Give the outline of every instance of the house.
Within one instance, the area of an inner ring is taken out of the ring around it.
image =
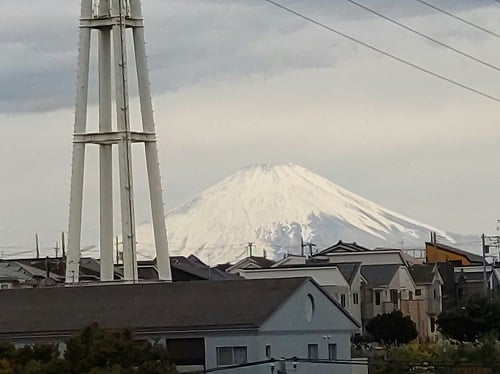
[[[48,269],[40,269],[22,261],[12,261],[2,260],[0,263],[0,290],[16,288],[30,288],[54,285],[64,280],[57,274],[50,270],[50,266]]]
[[[94,322],[109,328],[129,328],[135,338],[153,340],[167,345],[172,361],[181,369],[206,370],[225,366],[265,361],[272,358],[291,357],[332,360],[338,359],[347,360],[351,358],[350,337],[359,327],[358,323],[325,291],[311,278],[287,278],[283,279],[235,280],[221,282],[200,281],[189,282],[92,285],[86,286],[6,290],[0,293],[0,303],[2,310],[0,317],[0,341],[6,340],[19,344],[42,342],[60,343],[83,327]],[[351,373],[350,365],[327,365],[300,363],[302,372],[331,373],[334,366],[336,373]],[[227,370],[226,373],[270,373],[269,362],[258,366]]]
[[[419,341],[433,341],[437,339],[438,333],[436,323],[437,316],[442,312],[443,285],[444,283],[436,264],[422,264],[410,266],[409,269],[410,273],[416,286],[413,298],[402,302],[402,313],[409,315],[416,324],[419,332]]]
[[[349,262],[360,262],[364,265],[375,265],[398,264],[406,264],[407,261],[402,251],[398,249],[387,249],[373,250],[360,246],[355,243],[345,243],[340,241],[336,244],[323,250],[314,256],[316,258],[328,258],[330,262],[334,263]]]
[[[311,277],[315,281],[359,322],[361,322],[361,290],[360,263],[350,263],[334,264],[327,262],[306,261],[305,263],[292,264],[282,263],[278,266],[264,269],[248,269],[240,271],[240,276],[246,279],[272,279],[298,277]]]
[[[462,266],[475,265],[483,265],[483,257],[460,249],[447,245],[440,243],[436,243],[426,242],[426,263],[431,264],[443,262],[452,262]]]
[[[60,258],[30,259],[0,260],[0,290],[8,288],[19,288],[63,285],[65,281],[65,259]],[[236,279],[240,277],[217,268],[212,268],[202,262],[196,257],[192,255],[188,257],[178,256],[170,256],[170,261],[173,281],[221,280]],[[81,257],[80,262],[80,283],[94,283],[100,281],[100,259]],[[138,270],[139,280],[158,280],[158,270],[155,260],[138,261]],[[123,264],[117,264],[114,268],[114,277],[117,282],[123,279]]]
[[[244,258],[226,269],[226,272],[234,274],[239,274],[241,270],[250,269],[259,269],[271,267],[275,262],[265,257],[255,256],[250,256],[245,258]]]
[[[457,302],[460,303],[471,297],[485,294],[485,292],[495,295],[499,292],[500,288],[499,281],[499,274],[493,265],[482,266],[474,265],[472,266],[458,266],[454,267],[454,273],[455,277]],[[486,292],[485,289],[485,279],[486,281]]]
[[[401,310],[403,301],[412,300],[415,293],[416,286],[407,267],[402,264],[386,264],[382,265],[361,265],[362,284],[361,288],[362,308],[362,323],[364,327],[368,321],[379,314],[389,313],[395,310]]]

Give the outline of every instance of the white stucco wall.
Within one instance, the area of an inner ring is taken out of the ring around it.
[[[328,254],[331,263],[354,262],[360,262],[364,265],[372,265],[395,264],[403,264],[400,252],[393,252],[371,251],[366,252],[346,252],[334,253]]]

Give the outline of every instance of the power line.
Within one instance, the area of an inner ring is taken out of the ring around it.
[[[452,51],[474,61],[497,71],[500,71],[500,67],[494,65],[454,47],[440,41],[411,27],[408,26],[396,20],[377,11],[370,8],[369,7],[354,0],[345,0],[348,2],[366,11],[371,13],[392,23],[402,28],[428,40],[442,47]]]
[[[435,72],[392,54],[372,45],[335,29],[327,25],[313,19],[292,9],[287,7],[272,0],[262,0],[307,21],[349,40],[388,57],[422,72],[429,75],[466,90],[494,101],[500,103],[500,98],[497,97],[476,89]]]
[[[474,23],[449,12],[435,5],[423,0],[414,0],[424,5],[444,14],[447,15],[452,18],[470,26],[479,30],[485,32],[498,38],[500,38],[500,34],[488,29]],[[492,1],[496,1],[500,3],[500,0],[494,0]]]

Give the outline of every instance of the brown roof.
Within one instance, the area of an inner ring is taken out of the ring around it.
[[[286,278],[284,279],[234,280],[222,282],[197,281],[193,282],[100,285],[92,286],[4,290],[0,291],[0,337],[51,335],[66,335],[94,322],[110,328],[129,328],[135,331],[192,331],[221,329],[225,330],[244,329],[256,329],[287,299],[309,278]]]
[[[477,263],[482,264],[483,262],[483,257],[472,253],[467,251],[466,251],[440,243],[436,243],[426,242],[426,246],[428,245],[433,246],[436,248],[451,252],[457,254],[461,255],[465,257],[472,263]]]

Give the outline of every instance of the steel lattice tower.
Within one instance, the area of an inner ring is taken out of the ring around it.
[[[142,9],[140,0],[81,0],[81,13],[79,37],[78,76],[76,100],[72,164],[67,265],[66,270],[66,283],[79,282],[79,265],[81,249],[82,211],[85,153],[86,146],[93,144],[99,146],[101,280],[108,281],[113,279],[113,171],[112,154],[114,145],[118,146],[118,157],[124,273],[125,280],[137,281],[137,267],[132,164],[132,143],[144,143],[145,150],[159,279],[170,281],[171,275],[156,137],[146,57]],[[94,133],[87,132],[87,118],[91,38],[94,33],[98,33],[99,107],[99,131]],[[143,132],[131,131],[130,123],[127,62],[127,33],[131,30],[133,37],[133,46],[138,84]],[[113,87],[115,92],[116,108],[116,129],[112,129],[112,114]],[[112,84],[112,74],[114,74],[114,88]]]

